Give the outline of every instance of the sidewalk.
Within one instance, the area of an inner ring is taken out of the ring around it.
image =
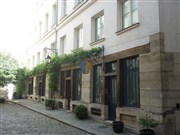
[[[68,111],[62,109],[61,111],[60,109],[54,110],[49,110],[45,109],[45,105],[39,102],[38,102],[31,100],[25,99],[22,99],[18,100],[14,100],[10,102],[12,102],[20,105],[25,107],[29,109],[37,112],[52,118],[77,128],[88,132],[95,135],[120,135],[115,133],[114,134],[112,127],[107,125],[103,123],[98,122],[91,119],[85,120],[78,120],[72,112],[68,112]],[[135,134],[124,131],[125,132],[120,134],[122,135],[135,135]]]

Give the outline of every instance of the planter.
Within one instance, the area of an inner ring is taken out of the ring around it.
[[[0,103],[5,103],[5,99],[4,98],[0,98]]]
[[[119,121],[115,121],[113,122],[112,123],[112,127],[115,133],[122,133],[123,132],[124,124],[123,122]]]
[[[151,129],[144,129],[140,130],[140,135],[155,135],[154,131]]]

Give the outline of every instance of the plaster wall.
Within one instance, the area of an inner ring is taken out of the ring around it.
[[[165,51],[168,52],[180,52],[180,1],[176,0],[166,1],[168,0],[159,0],[159,6],[160,24],[160,32],[162,32],[164,33],[165,41]]]

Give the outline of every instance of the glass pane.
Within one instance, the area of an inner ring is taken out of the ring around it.
[[[130,14],[126,14],[128,15],[123,16],[123,28],[129,27],[131,24]]]
[[[132,14],[132,23],[134,24],[138,22],[138,10],[135,10]]]
[[[132,9],[133,11],[138,9],[138,1],[136,0],[132,0]]]
[[[129,0],[127,2],[126,0],[123,4],[123,15],[125,15],[129,13],[130,11],[130,4]]]

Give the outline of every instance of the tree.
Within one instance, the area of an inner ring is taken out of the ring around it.
[[[17,97],[20,98],[24,95],[26,94],[27,80],[27,69],[25,68],[19,68],[18,70],[17,68],[16,81],[16,87]]]
[[[18,63],[16,59],[12,57],[9,53],[0,52],[0,87],[4,87],[5,86],[9,83],[11,83],[15,81],[15,79],[16,71],[18,67]]]

